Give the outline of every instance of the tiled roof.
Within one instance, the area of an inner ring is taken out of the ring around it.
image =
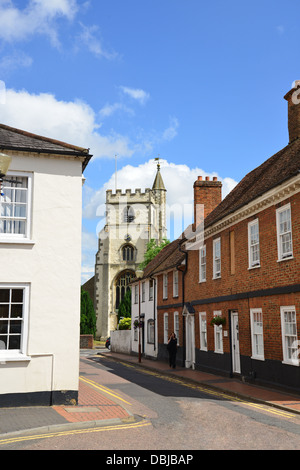
[[[271,157],[262,164],[247,174],[236,186],[205,219],[205,227],[208,227],[259,197],[270,190],[296,175],[300,172],[300,139],[297,139]]]
[[[44,153],[49,153],[67,156],[72,156],[85,157],[83,164],[83,168],[84,170],[89,161],[92,156],[89,153],[89,149],[79,147],[63,142],[57,140],[34,134],[2,124],[0,124],[0,149],[5,150],[11,150]]]

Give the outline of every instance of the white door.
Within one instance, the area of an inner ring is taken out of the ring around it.
[[[186,354],[185,367],[188,368],[192,367],[194,370],[195,366],[195,339],[194,320],[194,316],[188,314],[186,317]]]
[[[238,316],[238,312],[232,310],[231,315],[231,320],[232,342],[232,360],[233,372],[235,373],[239,373],[241,372],[240,365],[240,360],[239,339],[239,333]]]

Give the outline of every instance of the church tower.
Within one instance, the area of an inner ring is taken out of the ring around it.
[[[143,192],[137,188],[133,193],[129,188],[124,192],[118,188],[114,194],[111,189],[106,191],[106,218],[105,225],[99,234],[98,245],[98,251],[96,255],[95,270],[95,307],[97,318],[97,337],[103,339],[110,335],[110,331],[115,329],[117,325],[117,315],[119,305],[129,287],[130,282],[144,257],[148,242],[152,239],[160,241],[167,236],[166,213],[166,191],[160,171],[160,165],[158,162],[156,174],[152,189],[148,188]]]

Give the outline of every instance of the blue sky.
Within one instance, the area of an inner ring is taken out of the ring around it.
[[[223,196],[227,194],[242,177],[288,143],[287,120],[287,106],[283,96],[300,77],[298,53],[300,4],[296,0],[268,1],[217,0],[213,2],[197,0],[0,0],[0,79],[5,85],[5,102],[0,103],[0,121],[5,124],[89,148],[94,156],[86,171],[83,198],[83,279],[91,278],[97,245],[96,231],[98,226],[97,208],[105,202],[105,189],[114,189],[115,156],[117,153],[118,185],[121,189],[151,187],[155,172],[154,158],[159,155],[162,160],[162,173],[168,192],[168,203],[192,204],[192,185],[198,175],[217,175],[223,183]]]

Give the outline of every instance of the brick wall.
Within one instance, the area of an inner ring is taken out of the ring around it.
[[[191,250],[188,255],[188,266],[185,285],[185,301],[192,302],[196,310],[195,321],[195,329],[196,347],[199,347],[199,312],[207,312],[207,335],[208,349],[214,351],[214,344],[213,327],[209,325],[214,311],[221,310],[223,315],[227,317],[227,323],[223,330],[228,330],[228,335],[223,337],[224,352],[230,353],[229,334],[228,310],[237,310],[239,315],[240,349],[241,355],[251,356],[250,308],[261,308],[263,315],[264,347],[266,358],[282,361],[282,350],[280,306],[296,305],[298,335],[300,339],[300,294],[290,293],[269,295],[263,296],[261,291],[260,296],[247,298],[247,293],[280,287],[299,284],[300,280],[300,245],[299,241],[300,227],[300,193],[262,211],[254,216],[246,219],[206,240],[206,255],[207,261],[206,282],[199,283],[199,253]],[[287,202],[291,204],[293,247],[293,259],[278,262],[276,219],[276,209]],[[260,267],[249,269],[248,258],[248,221],[259,218],[260,254]],[[213,239],[221,237],[221,278],[213,279],[212,259],[213,255]],[[213,302],[213,298],[217,299],[223,296],[232,296],[242,294],[246,295],[246,299],[236,300],[232,299],[224,302]],[[197,301],[201,300],[202,304],[197,305]],[[203,303],[206,299],[210,299],[207,303]],[[231,268],[233,262],[235,270]]]
[[[93,349],[93,335],[80,335],[80,348],[83,349]]]

